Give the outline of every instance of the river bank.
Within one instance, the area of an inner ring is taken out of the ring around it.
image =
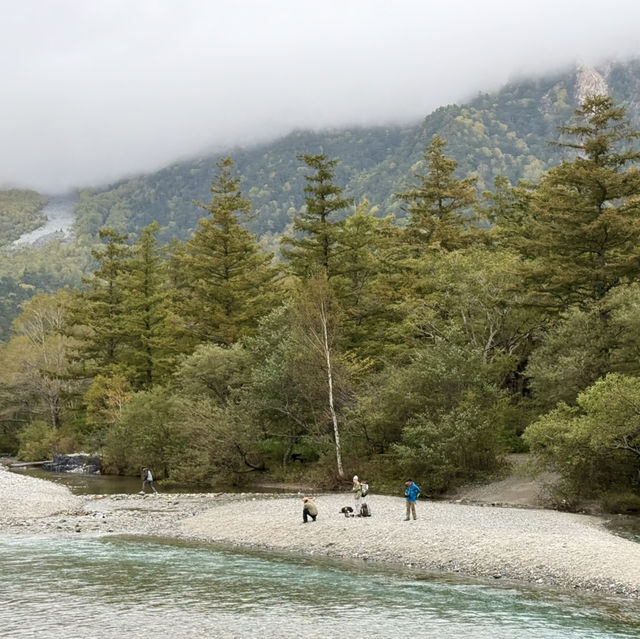
[[[445,502],[419,501],[417,521],[404,521],[404,501],[401,497],[371,496],[368,500],[374,515],[369,518],[345,518],[338,510],[352,501],[350,493],[317,495],[318,522],[303,524],[299,494],[208,494],[110,495],[74,496],[66,489],[46,481],[13,474],[0,467],[0,532],[7,534],[43,534],[83,536],[125,535],[162,537],[313,556],[352,559],[404,566],[414,569],[585,590],[640,599],[640,544],[617,537],[604,529],[601,518],[536,509],[500,508]]]

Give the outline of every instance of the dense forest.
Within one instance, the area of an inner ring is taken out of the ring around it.
[[[411,474],[432,495],[497,472],[505,452],[528,449],[565,478],[559,497],[565,506],[582,497],[597,497],[613,510],[635,509],[640,503],[638,468],[640,457],[640,287],[640,176],[637,134],[624,109],[606,95],[588,96],[554,138],[563,161],[543,172],[537,181],[514,184],[504,175],[479,197],[477,174],[459,178],[445,138],[434,134],[410,174],[390,195],[404,212],[402,223],[364,198],[357,199],[340,182],[340,160],[325,154],[297,153],[295,175],[303,177],[304,206],[298,207],[280,240],[282,259],[276,259],[248,228],[258,214],[241,187],[237,166],[228,156],[217,163],[207,200],[199,202],[200,220],[190,236],[162,247],[159,222],[151,221],[132,242],[119,228],[102,227],[92,253],[93,266],[79,287],[38,294],[24,304],[0,353],[1,447],[29,460],[81,449],[100,451],[106,471],[131,474],[147,463],[167,482],[209,485],[221,480],[243,482],[259,473],[275,478],[305,478],[325,487],[335,486],[355,471],[374,479],[378,488]]]

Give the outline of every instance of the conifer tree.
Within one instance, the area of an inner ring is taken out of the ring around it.
[[[104,243],[103,247],[92,250],[92,256],[98,261],[98,266],[91,277],[84,280],[88,287],[80,293],[73,314],[73,324],[84,326],[82,344],[79,348],[80,359],[89,366],[88,374],[99,372],[107,375],[118,364],[126,333],[123,322],[124,304],[123,278],[127,271],[132,249],[125,243],[129,236],[121,234],[110,228],[106,228],[99,231],[99,237]]]
[[[379,343],[380,320],[384,313],[385,300],[380,295],[378,276],[387,253],[389,244],[395,240],[397,229],[394,225],[392,216],[381,218],[375,216],[376,210],[365,198],[357,207],[355,213],[345,219],[336,238],[336,244],[334,253],[336,266],[334,276],[331,280],[332,290],[345,315],[344,338],[349,347],[356,347],[362,351],[377,350]]]
[[[304,154],[297,157],[316,173],[304,176],[307,183],[304,190],[307,195],[305,199],[306,207],[293,221],[294,236],[285,236],[282,240],[282,253],[289,262],[290,271],[302,278],[309,278],[320,270],[331,278],[335,273],[334,252],[338,234],[342,223],[334,218],[339,212],[352,205],[353,200],[343,197],[343,188],[333,183],[337,160],[328,160],[325,154],[309,155]]]
[[[172,262],[173,280],[176,287],[176,309],[191,343],[210,341],[221,344],[230,344],[255,330],[259,319],[271,309],[274,302],[274,286],[276,271],[270,264],[272,256],[261,251],[254,236],[240,225],[238,217],[250,215],[251,203],[242,197],[239,187],[239,179],[232,176],[234,162],[229,158],[224,158],[217,165],[220,172],[211,185],[212,198],[209,204],[200,204],[210,215],[199,220],[199,227],[190,240],[173,252]]]
[[[631,144],[640,134],[631,128],[625,117],[625,108],[615,106],[609,96],[589,96],[575,112],[576,122],[559,130],[569,138],[558,145],[577,151],[577,156],[552,169],[544,176],[530,201],[523,237],[519,248],[525,257],[531,259],[531,270],[527,279],[529,286],[537,291],[537,303],[553,308],[565,308],[575,303],[586,304],[602,299],[611,288],[625,281],[636,279],[640,274],[640,170],[632,164],[640,158],[640,154]]]
[[[426,173],[413,173],[420,183],[407,191],[394,194],[409,204],[409,218],[407,233],[412,244],[445,250],[454,250],[468,244],[469,238],[465,230],[470,218],[468,212],[476,201],[475,178],[467,178],[460,180],[452,177],[458,163],[444,155],[445,142],[436,134],[424,154],[424,159],[427,169]]]
[[[123,325],[127,347],[123,353],[123,359],[127,367],[126,376],[134,389],[149,388],[155,383],[162,383],[172,368],[173,336],[170,318],[169,292],[167,285],[166,266],[162,259],[155,237],[159,227],[155,222],[142,230],[140,239],[133,249],[133,255],[129,262],[129,267],[123,279],[124,295]]]

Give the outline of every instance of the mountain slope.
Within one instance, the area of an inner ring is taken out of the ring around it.
[[[250,229],[260,235],[281,233],[290,221],[292,213],[304,204],[304,174],[296,157],[300,153],[324,153],[339,160],[336,180],[357,202],[365,197],[385,214],[392,213],[403,218],[401,203],[392,195],[411,183],[413,170],[436,132],[448,143],[446,153],[458,161],[458,175],[477,174],[479,190],[490,189],[496,175],[506,175],[513,182],[522,179],[534,181],[546,170],[561,161],[561,151],[547,143],[558,138],[557,127],[567,123],[580,99],[588,91],[609,91],[617,101],[627,104],[632,120],[639,124],[640,62],[608,64],[599,70],[583,68],[542,78],[514,81],[495,93],[480,95],[468,104],[441,107],[414,126],[398,127],[357,128],[318,132],[298,131],[271,143],[251,148],[231,149],[222,154],[233,157],[242,178],[243,194],[250,199],[259,214]],[[107,225],[135,233],[155,219],[162,226],[161,239],[185,238],[193,231],[202,212],[192,201],[209,201],[209,184],[216,171],[215,163],[221,156],[211,156],[178,163],[155,173],[120,182],[106,189],[82,192],[80,200],[78,231],[93,236],[101,226]]]

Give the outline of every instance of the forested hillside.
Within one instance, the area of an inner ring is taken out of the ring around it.
[[[535,181],[549,168],[559,163],[562,153],[548,142],[558,139],[557,127],[566,123],[577,104],[579,95],[590,88],[612,95],[615,100],[628,106],[631,120],[639,123],[640,63],[611,64],[597,72],[591,69],[574,70],[549,77],[512,82],[496,93],[480,95],[465,105],[443,106],[412,127],[360,128],[320,132],[298,131],[271,143],[252,148],[231,149],[221,154],[176,164],[156,173],[124,181],[105,190],[83,191],[78,208],[78,233],[94,236],[103,225],[134,233],[153,221],[160,223],[160,241],[188,237],[195,229],[200,212],[192,201],[207,201],[215,164],[221,155],[233,157],[242,178],[242,188],[257,214],[247,227],[259,236],[282,233],[304,204],[303,175],[296,155],[300,153],[323,153],[340,161],[336,169],[337,180],[357,203],[364,197],[384,215],[392,213],[401,221],[406,215],[401,204],[393,194],[407,187],[432,137],[437,134],[447,142],[448,154],[458,162],[457,176],[477,175],[479,191],[492,188],[495,176],[504,175],[514,184],[520,179]]]
[[[0,191],[0,247],[18,239],[23,233],[33,230],[44,222],[42,210],[47,201],[46,197],[33,191],[13,189],[14,190]]]
[[[14,189],[0,192],[0,248],[18,239],[23,233],[31,231],[44,223],[45,219],[42,214],[42,210],[47,201],[45,197],[33,191]],[[4,254],[0,254],[0,264],[7,265],[6,269],[0,268],[0,341],[8,338],[11,321],[17,314],[21,303],[31,297],[34,290],[32,286],[26,284],[22,276],[15,267],[11,253],[5,247]]]

